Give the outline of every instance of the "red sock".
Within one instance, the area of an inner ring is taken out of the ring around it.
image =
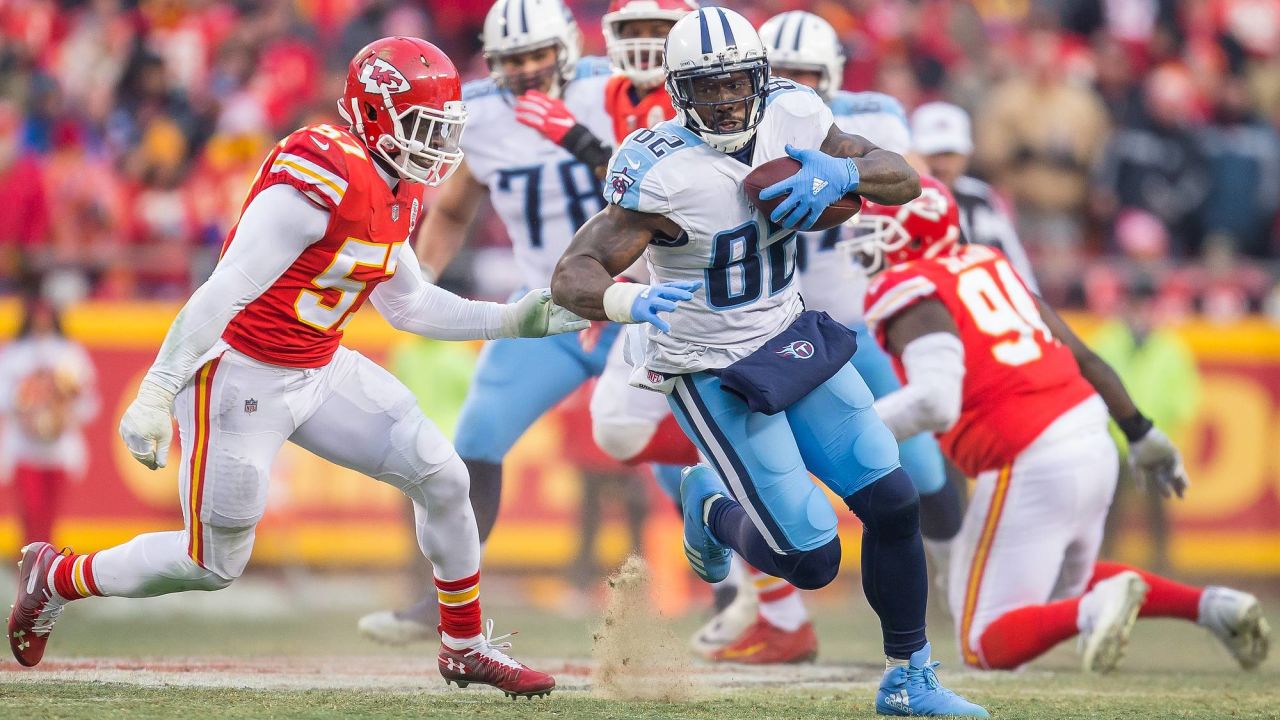
[[[81,555],[71,553],[62,557],[52,571],[54,590],[59,596],[68,601],[102,594],[98,589],[93,573],[92,563],[96,553]]]
[[[1113,562],[1100,561],[1095,564],[1093,575],[1088,584],[1090,589],[1098,582],[1125,571],[1137,572],[1151,588],[1139,613],[1139,617],[1155,617],[1178,618],[1194,622],[1198,620],[1200,600],[1204,589],[1182,584],[1140,569]]]
[[[626,461],[628,465],[647,463],[667,464],[684,466],[697,464],[699,460],[696,448],[680,428],[678,423],[673,415],[667,415],[659,424],[652,438],[640,452]]]
[[[1039,605],[1030,605],[1007,612],[988,625],[979,638],[980,656],[984,669],[1014,669],[1046,652],[1062,641],[1078,634],[1077,619],[1080,597]]]
[[[452,638],[460,640],[474,637],[481,634],[481,610],[479,600],[479,571],[471,576],[457,580],[448,581],[435,578],[435,582],[438,592],[440,615],[440,630]]]

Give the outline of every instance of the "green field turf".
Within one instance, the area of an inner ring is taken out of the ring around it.
[[[59,625],[42,671],[21,670],[9,659],[0,664],[0,718],[556,718],[613,718],[636,720],[643,718],[820,718],[824,720],[871,717],[879,651],[875,620],[859,596],[819,595],[814,603],[823,645],[819,664],[804,671],[743,671],[695,665],[695,688],[689,699],[674,703],[607,700],[596,695],[590,680],[592,618],[576,619],[489,603],[500,633],[519,628],[513,654],[561,672],[562,688],[547,699],[514,702],[487,688],[447,689],[434,670],[430,645],[388,650],[358,638],[353,625],[362,608],[318,611],[315,597],[265,618],[185,614],[169,603],[153,614],[146,603],[105,602],[100,610],[73,606]],[[943,682],[988,707],[996,718],[1280,718],[1280,675],[1274,658],[1257,673],[1242,673],[1209,635],[1193,625],[1166,620],[1140,623],[1122,671],[1104,678],[1080,676],[1072,646],[1065,644],[1024,672],[980,674],[964,671],[957,662],[948,624],[931,616],[931,632]],[[691,616],[670,625],[682,639],[699,621]],[[1280,626],[1273,601],[1269,609],[1273,625]]]

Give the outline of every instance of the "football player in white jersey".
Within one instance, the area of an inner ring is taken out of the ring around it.
[[[844,71],[845,54],[834,28],[820,16],[802,10],[777,14],[761,26],[760,33],[768,52],[772,75],[785,77],[814,89],[826,100],[840,129],[866,138],[880,147],[906,156],[911,149],[911,135],[904,109],[895,98],[879,92],[850,92],[839,90]],[[888,357],[867,330],[862,315],[862,302],[867,282],[863,273],[853,272],[834,250],[845,228],[837,227],[818,233],[800,233],[797,242],[797,269],[806,307],[824,311],[859,334],[862,339],[852,362],[877,399],[901,387]],[[942,455],[935,439],[926,432],[900,442],[900,460],[921,495],[921,531],[935,560],[946,555],[944,543],[957,534],[962,520],[962,507],[956,487],[947,484]]]
[[[939,685],[924,632],[927,585],[916,490],[899,464],[896,442],[871,407],[872,395],[848,361],[853,353],[854,334],[822,313],[805,312],[795,281],[795,230],[810,228],[825,208],[850,191],[889,204],[907,202],[919,193],[919,178],[905,160],[835,126],[831,112],[812,90],[785,79],[771,79],[763,42],[746,18],[724,8],[704,8],[678,21],[668,38],[664,67],[677,118],[630,135],[615,154],[604,188],[610,205],[581,228],[555,270],[551,286],[558,303],[587,318],[649,324],[628,329],[627,343],[636,345],[634,383],[667,393],[680,425],[714,466],[689,468],[681,488],[686,554],[695,572],[710,583],[726,577],[731,549],[753,566],[804,589],[824,587],[838,572],[840,551],[835,511],[809,477],[810,471],[847,503],[863,522],[863,590],[882,621],[887,668],[875,704],[880,714],[988,716],[985,710]],[[754,208],[741,185],[751,168],[786,154],[800,161],[801,171],[760,193],[763,200],[781,199],[769,215]],[[613,277],[644,255],[653,283],[616,283]],[[676,240],[652,245],[655,235]]]
[[[484,51],[491,77],[465,84],[462,91],[469,115],[468,131],[461,141],[465,157],[455,173],[441,187],[427,213],[418,236],[419,259],[427,277],[438,277],[455,257],[486,195],[504,224],[523,283],[530,288],[546,286],[555,263],[579,226],[604,206],[594,168],[609,155],[596,139],[612,137],[612,121],[604,107],[604,88],[609,79],[608,61],[581,57],[581,35],[576,21],[561,0],[497,0],[486,16],[483,33]],[[488,539],[498,513],[504,455],[535,420],[602,368],[618,328],[609,325],[591,351],[584,348],[575,334],[547,342],[487,342],[458,422],[455,445],[471,476],[471,497],[482,542]],[[373,613],[359,620],[360,632],[373,639],[393,644],[432,639],[436,636],[435,604],[425,598],[410,608]],[[572,115],[546,112],[551,102]]]

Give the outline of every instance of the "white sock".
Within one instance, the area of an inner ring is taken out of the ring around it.
[[[463,639],[454,638],[447,633],[441,632],[442,643],[453,650],[465,650],[475,646],[483,639],[483,635],[478,635]]]
[[[885,664],[886,670],[892,669],[898,667],[909,667],[909,659],[902,659],[885,656]]]
[[[704,524],[709,525],[709,515],[713,505],[717,499],[725,497],[723,494],[717,493],[708,497],[704,502],[702,515]]]
[[[807,609],[798,591],[793,591],[779,599],[760,603],[759,608],[760,615],[767,621],[774,626],[789,632],[795,632],[808,621]]]

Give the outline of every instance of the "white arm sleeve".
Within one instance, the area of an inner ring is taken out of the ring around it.
[[[886,395],[875,401],[874,407],[897,440],[903,440],[925,431],[944,432],[952,427],[960,416],[965,369],[963,345],[957,336],[948,332],[935,332],[920,337],[907,344],[900,357],[908,379],[901,389]]]
[[[392,277],[378,286],[369,298],[380,314],[395,328],[430,338],[445,340],[491,339],[510,336],[503,328],[503,304],[478,301],[462,298],[427,282],[422,275],[415,255],[409,244],[401,245],[396,271]]]
[[[264,292],[289,268],[306,248],[322,238],[328,226],[329,214],[290,185],[277,184],[262,190],[245,209],[238,223],[234,240],[208,280],[195,291],[174,320],[146,379],[175,394],[185,385],[196,369],[196,363],[220,338],[226,326],[238,312]]]

